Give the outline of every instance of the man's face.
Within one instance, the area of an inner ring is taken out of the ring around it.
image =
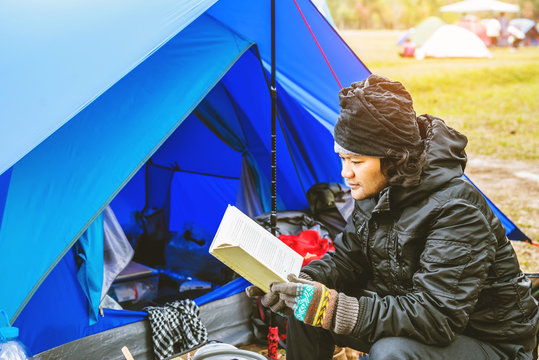
[[[383,188],[387,186],[387,177],[382,173],[380,165],[380,159],[378,158],[364,156],[344,154],[339,154],[342,160],[342,170],[341,174],[347,181],[348,185],[351,189],[351,195],[356,200],[366,199],[379,193]]]

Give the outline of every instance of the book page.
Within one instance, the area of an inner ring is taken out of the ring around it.
[[[284,279],[291,273],[298,276],[303,260],[302,256],[297,253],[265,229],[235,207],[229,205],[226,211],[214,240],[210,248],[210,254],[214,248],[227,245],[240,247],[279,276]]]

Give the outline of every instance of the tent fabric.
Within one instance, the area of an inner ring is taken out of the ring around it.
[[[421,47],[432,35],[435,31],[446,23],[438,17],[431,16],[424,20],[415,28],[414,32],[410,34],[410,40],[415,43],[417,47]]]
[[[276,42],[278,46],[275,57],[277,66],[276,82],[301,105],[309,111],[331,131],[337,115],[339,107],[337,95],[339,88],[309,30],[293,2],[289,1],[277,4]],[[269,13],[269,2],[240,2],[234,1],[219,1],[208,10],[209,14],[238,33],[243,34],[256,43],[265,68],[270,70],[271,50],[271,40],[268,32],[271,27]],[[336,73],[337,77],[344,86],[358,80],[367,77],[370,73],[364,65],[328,23],[311,2],[303,0],[298,2],[301,10]],[[307,61],[310,66],[305,66]]]
[[[411,27],[402,33],[396,43],[396,45],[401,46],[405,44],[405,43],[415,31],[415,27]]]
[[[129,263],[134,255],[134,251],[117,219],[116,218],[112,209],[109,205],[103,212],[103,285],[101,291],[100,301],[103,301],[109,289],[113,282]]]
[[[436,30],[423,45],[423,46],[415,51],[415,57],[419,59],[426,57],[447,58],[447,57],[488,58],[493,56],[483,42],[477,35],[468,30],[456,25],[444,25]]]
[[[11,119],[0,124],[0,174],[58,129],[67,121],[140,63],[149,55],[209,8],[216,0],[159,1],[159,5],[147,0],[117,0],[105,2],[79,1],[76,5],[57,0],[45,3],[37,0],[31,0],[21,4],[3,1],[0,5],[0,30],[3,53],[0,65],[4,70],[0,87],[0,119]]]
[[[518,18],[510,20],[509,25],[512,28],[516,28],[520,30],[525,36],[525,45],[538,45],[539,41],[539,28],[533,20],[525,18]]]
[[[85,109],[16,164],[13,169],[0,232],[0,252],[4,258],[0,265],[0,284],[11,296],[2,299],[2,306],[12,318],[55,264],[57,260],[74,242],[145,160],[175,128],[235,61],[252,43],[241,38],[210,17],[201,16],[181,33],[186,36],[174,38]],[[25,253],[25,261],[21,263],[19,254]],[[39,174],[40,182],[33,181],[35,174]],[[12,273],[20,274],[20,278],[11,277]],[[47,247],[41,246],[45,238]],[[28,269],[26,262],[33,263]]]
[[[20,328],[20,339],[28,348],[31,354],[36,354],[71,341],[103,331],[130,323],[147,319],[147,312],[134,311],[103,309],[104,315],[97,318],[97,323],[88,327],[89,315],[84,292],[80,286],[76,276],[77,265],[75,261],[75,253],[72,248],[61,260],[34,295],[13,325]],[[250,283],[240,278],[218,288],[194,300],[197,305],[201,306],[213,301],[226,298],[243,291]],[[30,326],[26,324],[46,324],[43,326]],[[84,318],[81,322],[81,313]]]
[[[6,197],[7,199],[7,194],[11,178],[12,168],[10,168],[5,172],[1,174],[0,175],[0,227],[1,229]]]
[[[213,133],[218,134],[219,138],[223,140],[225,144],[245,157],[246,165],[256,169],[257,165],[250,146],[256,148],[265,146],[258,136],[251,138],[252,142],[248,143],[246,129],[240,126],[248,119],[238,104],[230,95],[226,87],[217,85],[212,91],[194,112],[197,118],[209,128]],[[270,194],[269,184],[258,175],[263,173],[255,170],[252,173],[255,179],[257,194]],[[261,196],[262,209],[270,209],[270,202],[268,196]],[[221,101],[224,99],[231,99],[228,103]],[[262,93],[267,95],[266,90]]]
[[[20,332],[19,338],[28,348],[31,354],[35,354],[65,343],[118,326],[145,319],[147,314],[143,312],[104,309],[104,317],[98,316],[96,324],[89,326],[89,317],[86,297],[76,277],[77,269],[74,250],[72,248],[59,262],[28,303],[25,309],[17,319],[13,325],[19,328]]]
[[[194,301],[199,307],[213,301],[229,297],[244,291],[246,287],[252,285],[248,281],[242,278],[238,278],[224,285],[213,290],[213,291],[194,299]]]
[[[146,0],[117,0],[108,2],[80,1],[71,4],[58,0],[48,1],[30,0],[23,3],[11,2],[0,2],[0,30],[3,53],[0,64],[3,70],[0,86],[0,119],[11,120],[0,122],[0,175],[116,82],[145,60],[148,56],[208,9],[217,0],[163,0],[158,3]]]
[[[491,43],[491,39],[487,34],[487,29],[485,25],[476,17],[471,15],[457,21],[456,25],[466,29],[472,32],[478,36],[488,47]]]
[[[517,28],[525,34],[536,25],[534,21],[530,19],[524,18],[517,18],[509,20],[509,26],[513,26]]]
[[[519,241],[530,241],[529,237],[526,235],[498,208],[495,205],[466,175],[462,176],[482,193],[491,209],[494,213],[500,220],[506,231],[506,235],[509,239]]]
[[[88,309],[90,315],[89,324],[93,325],[97,322],[103,284],[104,264],[103,256],[104,248],[104,233],[103,214],[100,214],[79,239],[74,247],[76,255],[76,260],[78,265],[77,278],[85,294],[88,301]]]

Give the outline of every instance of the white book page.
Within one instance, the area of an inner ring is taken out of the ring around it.
[[[303,258],[293,250],[265,229],[235,207],[229,205],[224,215],[213,243],[212,248],[225,244],[235,246],[239,246],[282,278],[285,279],[288,274],[293,274],[298,275],[303,261]]]

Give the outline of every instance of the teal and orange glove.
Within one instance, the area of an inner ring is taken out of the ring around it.
[[[273,283],[270,288],[270,292],[264,296],[271,295],[271,299],[275,302],[269,307],[275,312],[274,308],[278,308],[281,313],[284,305],[292,311],[297,320],[316,327],[321,327],[339,334],[350,334],[357,322],[359,311],[359,304],[358,299],[339,293],[335,290],[329,289],[321,283],[298,278],[294,275],[288,275],[288,282]],[[275,300],[278,294],[278,301]]]

